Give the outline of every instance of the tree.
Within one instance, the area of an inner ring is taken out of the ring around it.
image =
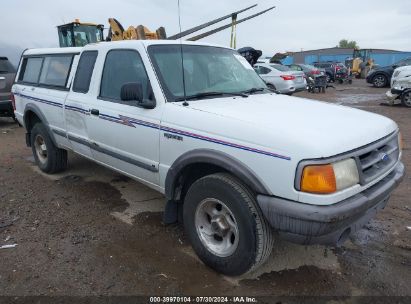
[[[357,42],[353,40],[351,41],[346,40],[348,39],[343,39],[339,41],[339,45],[336,47],[345,48],[354,48],[358,49],[360,47],[357,44]]]

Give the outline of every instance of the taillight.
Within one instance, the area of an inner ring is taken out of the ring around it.
[[[15,99],[14,94],[11,93],[10,97],[11,101],[14,111],[16,110]]]
[[[311,74],[316,75],[320,74],[320,71],[318,70],[313,70],[312,69]]]
[[[340,66],[336,66],[336,71],[338,71],[342,68]]]
[[[296,77],[292,75],[283,75],[279,76],[284,79],[282,80],[294,80]]]

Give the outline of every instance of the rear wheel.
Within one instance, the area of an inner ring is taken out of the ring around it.
[[[387,77],[385,75],[379,74],[375,76],[374,77],[372,81],[373,85],[378,88],[382,88],[386,86],[388,82]]]
[[[327,83],[328,83],[332,82],[332,78],[331,74],[327,73],[326,74],[326,79]]]
[[[401,96],[401,101],[403,105],[407,107],[411,107],[411,90],[410,90],[403,92],[403,94]]]
[[[228,275],[240,275],[254,269],[260,265],[267,259],[271,252],[273,241],[272,231],[256,203],[254,196],[240,181],[228,174],[218,173],[201,178],[193,183],[186,195],[183,210],[185,231],[196,253],[205,264],[219,272]]]
[[[273,91],[276,91],[276,87],[272,84],[270,83],[268,83],[266,84],[269,89]]]
[[[37,165],[43,172],[48,173],[56,173],[62,171],[67,168],[67,151],[59,148],[55,146],[52,140],[49,135],[46,127],[41,123],[36,123],[31,131],[31,144],[33,155]]]

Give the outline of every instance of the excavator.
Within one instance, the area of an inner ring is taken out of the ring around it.
[[[350,68],[352,75],[358,78],[364,79],[369,71],[373,68],[375,67],[375,65],[374,61],[371,57],[371,54],[372,50],[370,49],[354,49],[353,53],[353,57],[346,60],[346,66]]]
[[[104,25],[92,23],[84,23],[77,19],[73,22],[58,26],[57,25],[60,47],[80,47],[90,43],[97,43],[103,41],[136,40],[156,39],[164,39],[173,40],[180,39],[213,25],[226,19],[231,18],[231,23],[227,24],[189,38],[187,40],[192,41],[196,41],[231,27],[230,47],[236,48],[236,29],[237,25],[251,19],[263,14],[275,8],[275,6],[273,6],[242,19],[237,19],[237,15],[258,6],[256,4],[243,9],[218,18],[194,27],[171,36],[167,36],[166,31],[164,27],[160,27],[155,31],[150,31],[147,27],[140,25],[136,27],[130,26],[126,29],[122,26],[120,22],[114,18],[109,18],[109,28],[107,37],[104,37]]]

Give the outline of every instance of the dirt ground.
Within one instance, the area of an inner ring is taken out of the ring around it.
[[[257,272],[244,277],[230,278],[217,274],[199,261],[185,238],[182,228],[177,225],[163,226],[161,213],[165,200],[161,195],[132,180],[72,154],[69,157],[69,168],[64,174],[48,176],[40,172],[34,165],[30,149],[25,146],[24,129],[17,126],[11,119],[0,118],[0,247],[7,244],[17,244],[15,248],[0,249],[0,295],[212,295],[326,295],[341,296],[364,295],[411,295],[411,230],[406,228],[411,226],[411,178],[409,173],[393,195],[389,203],[367,226],[338,249],[317,246],[307,247],[276,241],[271,259]],[[395,120],[400,125],[406,146],[403,155],[404,164],[411,169],[411,109],[400,106],[383,106],[385,89],[370,88],[363,80],[357,80],[351,85],[336,85],[324,94],[298,93],[297,96],[323,100],[382,114]]]

